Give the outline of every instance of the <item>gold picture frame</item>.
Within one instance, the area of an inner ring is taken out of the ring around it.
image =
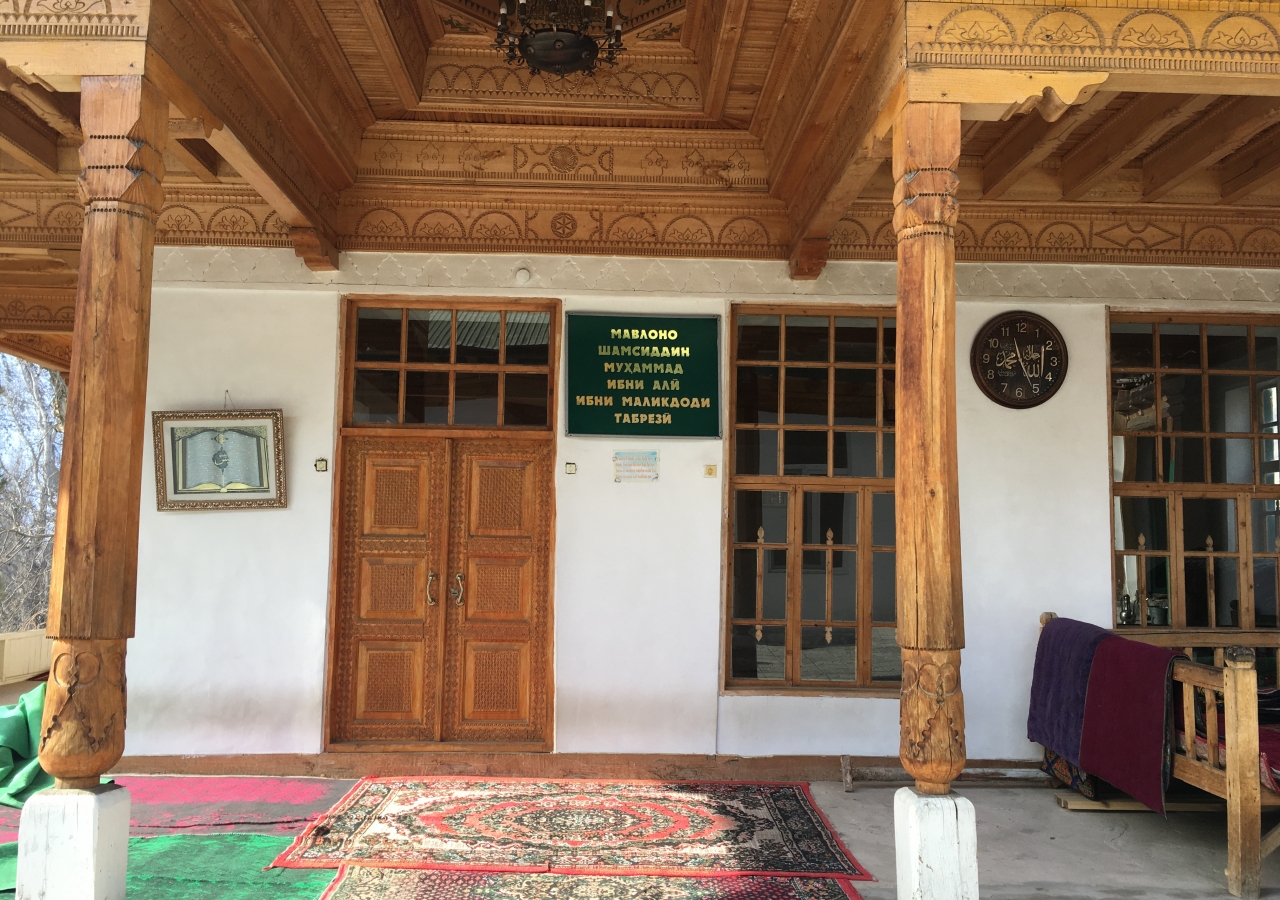
[[[152,411],[152,419],[157,511],[192,509],[255,509],[286,508],[287,502],[282,409],[247,409],[243,410],[208,410]]]

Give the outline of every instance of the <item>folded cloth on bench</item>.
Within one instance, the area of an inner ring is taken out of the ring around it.
[[[1169,703],[1173,660],[1183,655],[1176,651],[1110,635],[1097,646],[1090,672],[1078,767],[1124,791],[1158,813],[1164,814],[1164,793],[1170,777],[1171,761]]]
[[[1076,767],[1082,768],[1080,761],[1081,740],[1090,675],[1095,653],[1100,643],[1111,635],[1097,626],[1071,619],[1058,617],[1051,620],[1041,630],[1034,667],[1028,723],[1028,739],[1041,744]]]

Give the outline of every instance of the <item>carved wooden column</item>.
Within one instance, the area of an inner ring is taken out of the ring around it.
[[[85,138],[81,151],[80,192],[86,203],[47,630],[54,641],[39,750],[42,767],[56,777],[59,787],[88,788],[121,757],[124,748],[126,639],[133,635],[152,267],[156,220],[162,204],[163,148],[167,135],[168,104],[155,87],[139,76],[85,77],[82,82],[81,123]]]
[[[895,124],[893,155],[895,186],[894,226],[898,236],[897,470],[897,639],[903,653],[900,759],[922,793],[946,794],[965,764],[963,699],[960,684],[960,655],[963,633],[956,429],[955,285],[954,227],[958,213],[957,192],[960,148],[960,105],[954,104],[908,102]]]

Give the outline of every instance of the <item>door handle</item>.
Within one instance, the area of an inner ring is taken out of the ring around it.
[[[456,573],[455,578],[458,587],[450,589],[450,595],[454,598],[457,605],[462,606],[464,603],[464,585],[462,573]]]
[[[431,571],[428,575],[428,579],[426,587],[426,597],[428,606],[433,606],[437,604],[436,599],[432,596],[431,591],[433,581],[437,577],[435,572]]]

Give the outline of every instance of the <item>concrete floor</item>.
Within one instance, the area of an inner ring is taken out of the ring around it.
[[[956,791],[972,801],[977,814],[980,888],[983,900],[1212,900],[1231,900],[1225,886],[1226,844],[1226,813],[1171,813],[1166,820],[1153,813],[1088,812],[1061,810],[1054,801],[1055,790],[1043,787],[965,786]],[[847,794],[839,783],[813,783],[813,795],[855,856],[878,880],[854,885],[866,900],[896,900],[893,813],[894,787],[868,786]],[[1280,898],[1280,856],[1279,852],[1263,862],[1263,897]],[[1264,820],[1264,828],[1275,823],[1273,815]]]

